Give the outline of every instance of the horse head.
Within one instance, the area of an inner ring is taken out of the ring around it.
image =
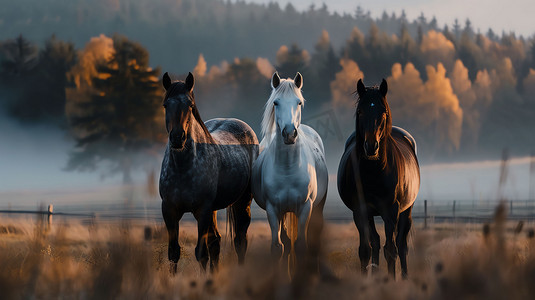
[[[281,134],[285,144],[295,144],[298,135],[298,131],[301,121],[301,109],[304,103],[304,100],[301,93],[301,89],[303,84],[303,80],[302,75],[298,72],[293,80],[289,79],[281,79],[276,71],[272,77],[271,84],[273,91],[272,93],[274,110],[274,121],[278,130]]]
[[[180,151],[184,149],[185,144],[188,137],[188,133],[193,123],[193,111],[195,108],[195,99],[193,91],[194,83],[194,76],[190,72],[185,81],[172,82],[167,72],[163,76],[162,82],[166,92],[163,104],[165,111],[165,119],[166,129],[168,133],[170,147],[174,150]]]
[[[365,158],[372,160],[379,160],[380,147],[384,147],[383,143],[390,134],[392,127],[391,116],[390,109],[386,100],[386,96],[388,88],[386,80],[383,79],[379,88],[373,87],[365,88],[361,78],[357,84],[357,91],[359,98],[356,115],[356,133],[357,139],[361,144],[363,148]]]

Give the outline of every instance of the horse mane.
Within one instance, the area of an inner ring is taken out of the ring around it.
[[[172,83],[168,90],[167,90],[165,94],[164,101],[171,97],[181,94],[187,94],[188,92],[185,87],[185,83],[181,81],[177,81]],[[194,118],[200,126],[205,134],[205,136],[209,139],[210,143],[215,143],[215,141],[210,133],[201,117],[197,107],[195,101],[193,101],[193,105],[192,112]],[[191,97],[195,100],[195,96],[192,90]]]
[[[293,96],[297,96],[299,98],[304,102],[305,100],[302,95],[301,91],[295,84],[293,79],[287,78],[289,79],[281,79],[280,83],[278,87],[272,90],[271,94],[265,105],[261,127],[262,138],[261,147],[267,147],[271,143],[274,138],[274,134],[276,129],[275,112],[275,107],[274,102],[276,99],[285,98]]]

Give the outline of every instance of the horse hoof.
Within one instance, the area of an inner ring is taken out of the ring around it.
[[[171,262],[169,272],[170,270],[171,275],[176,275],[177,273],[177,263]]]

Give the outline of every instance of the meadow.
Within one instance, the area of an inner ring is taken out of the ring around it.
[[[225,233],[225,223],[219,225],[223,236],[220,269],[214,273],[203,272],[195,259],[196,225],[189,221],[181,222],[180,235],[182,254],[176,275],[169,274],[170,266],[167,260],[167,234],[162,224],[154,221],[130,220],[105,220],[57,218],[49,224],[46,219],[30,217],[13,217],[3,214],[0,220],[0,290],[2,299],[74,299],[297,299],[456,299],[535,299],[535,251],[534,224],[507,220],[506,205],[496,209],[493,221],[487,224],[451,223],[432,223],[425,230],[422,223],[415,223],[409,239],[409,280],[402,280],[399,273],[395,281],[387,276],[386,263],[381,252],[379,273],[368,276],[361,276],[358,257],[358,236],[354,224],[347,222],[327,222],[323,233],[322,254],[322,276],[310,276],[306,282],[289,281],[285,268],[273,263],[270,256],[270,231],[266,221],[253,221],[249,231],[249,245],[245,265],[239,266],[230,240]],[[379,224],[378,229],[384,242],[383,228]]]

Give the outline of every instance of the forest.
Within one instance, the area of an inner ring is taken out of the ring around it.
[[[361,77],[366,85],[378,84],[383,77],[388,81],[393,123],[410,131],[418,142],[421,163],[497,158],[506,147],[513,156],[528,156],[535,148],[535,138],[532,131],[535,126],[535,37],[518,36],[513,32],[496,33],[489,29],[481,32],[468,19],[439,27],[436,18],[422,15],[414,20],[408,20],[404,13],[385,13],[377,19],[360,6],[342,15],[330,12],[327,5],[299,12],[290,4],[282,8],[276,3],[263,5],[216,0],[109,0],[37,1],[23,0],[6,4],[0,11],[0,114],[28,130],[35,126],[55,126],[76,142],[65,169],[89,171],[104,167],[109,174],[122,174],[125,181],[129,181],[131,169],[150,158],[156,162],[166,141],[162,107],[163,89],[160,82],[163,71],[182,81],[190,70],[196,77],[195,95],[201,116],[206,120],[213,117],[236,117],[248,122],[258,135],[263,106],[270,93],[269,79],[276,69],[282,77],[293,77],[298,70],[303,75],[305,104],[303,122],[316,127],[328,149],[342,148],[346,137],[354,130],[355,96],[356,83]]]

